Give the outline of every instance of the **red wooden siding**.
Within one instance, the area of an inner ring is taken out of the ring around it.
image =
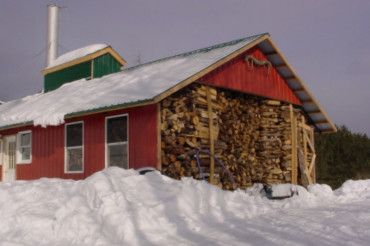
[[[143,107],[129,110],[129,144],[129,162],[130,168],[135,168],[135,169],[148,166],[156,168],[157,166],[157,104],[147,106]]]
[[[261,96],[285,101],[297,104],[301,104],[300,100],[295,95],[274,67],[270,68],[269,73],[266,73],[266,68],[262,66],[256,66],[251,70],[249,70],[248,66],[244,61],[245,55],[251,55],[257,59],[262,60],[267,60],[266,56],[263,53],[258,47],[255,47],[219,67],[201,78],[200,81],[218,86],[236,90],[245,92]]]
[[[28,180],[37,179],[43,177],[53,177],[69,179],[82,179],[87,177],[96,172],[105,168],[105,118],[109,116],[128,114],[129,124],[129,167],[135,169],[146,166],[157,167],[157,106],[155,104],[134,108],[125,109],[79,117],[67,120],[66,123],[84,121],[84,173],[64,173],[65,125],[57,126],[50,126],[46,128],[32,126],[6,130],[1,132],[2,136],[11,135],[16,135],[19,131],[32,130],[32,164],[17,164],[17,180]]]

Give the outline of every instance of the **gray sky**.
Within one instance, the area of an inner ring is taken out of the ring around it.
[[[338,125],[347,125],[351,131],[370,135],[370,56],[370,0],[175,0],[86,0],[70,1],[54,0],[53,2],[41,0],[0,0],[0,100],[6,101],[32,94],[43,88],[43,78],[40,72],[45,66],[45,48],[46,38],[47,4],[53,3],[66,7],[60,10],[59,50],[60,54],[94,43],[104,43],[110,45],[128,62],[127,66],[136,65],[138,61],[145,62],[257,34],[268,32],[273,40],[333,122]]]

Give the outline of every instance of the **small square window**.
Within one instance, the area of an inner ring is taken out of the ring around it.
[[[106,118],[106,166],[108,167],[112,166],[116,166],[127,169],[129,167],[128,162],[128,118],[127,114],[122,116],[115,116]]]
[[[127,140],[127,117],[117,117],[113,118],[109,118],[107,121],[107,142],[109,143],[126,142]]]
[[[32,151],[32,135],[31,131],[25,131],[27,132],[22,132],[18,133],[18,137],[17,156],[17,163],[23,164],[24,163],[31,163]]]
[[[84,123],[80,122],[79,123],[75,123],[67,124],[65,130],[66,128],[66,134],[65,132],[66,137],[65,158],[65,172],[69,173],[78,172],[83,172],[83,124]]]
[[[109,166],[115,166],[127,169],[128,168],[127,161],[127,144],[123,143],[125,144],[121,144],[109,145],[107,147],[108,154],[107,152]]]

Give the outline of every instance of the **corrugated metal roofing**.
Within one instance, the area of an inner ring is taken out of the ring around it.
[[[58,125],[63,123],[66,116],[80,114],[87,112],[103,110],[110,107],[115,108],[135,104],[156,102],[163,95],[183,86],[199,77],[213,66],[224,62],[241,50],[258,45],[268,56],[273,65],[282,65],[287,64],[286,60],[277,49],[270,39],[268,34],[262,34],[189,52],[130,68],[125,69],[120,72],[100,78],[89,80],[80,80],[66,84],[56,90],[27,97],[9,102],[0,106],[0,129],[24,122],[31,122],[35,125]],[[299,98],[303,100],[303,107],[319,130],[328,131],[334,130],[335,127],[310,94],[288,63],[287,67],[276,68]],[[319,117],[311,117],[310,110],[320,111]],[[309,99],[313,102],[313,106],[308,103]]]

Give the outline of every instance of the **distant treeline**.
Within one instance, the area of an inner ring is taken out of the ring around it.
[[[334,189],[338,188],[343,182],[349,179],[370,179],[370,138],[365,134],[351,133],[346,126],[339,126],[337,133],[327,134],[315,134],[315,147],[317,155],[316,166],[317,183],[324,183],[329,185]]]

